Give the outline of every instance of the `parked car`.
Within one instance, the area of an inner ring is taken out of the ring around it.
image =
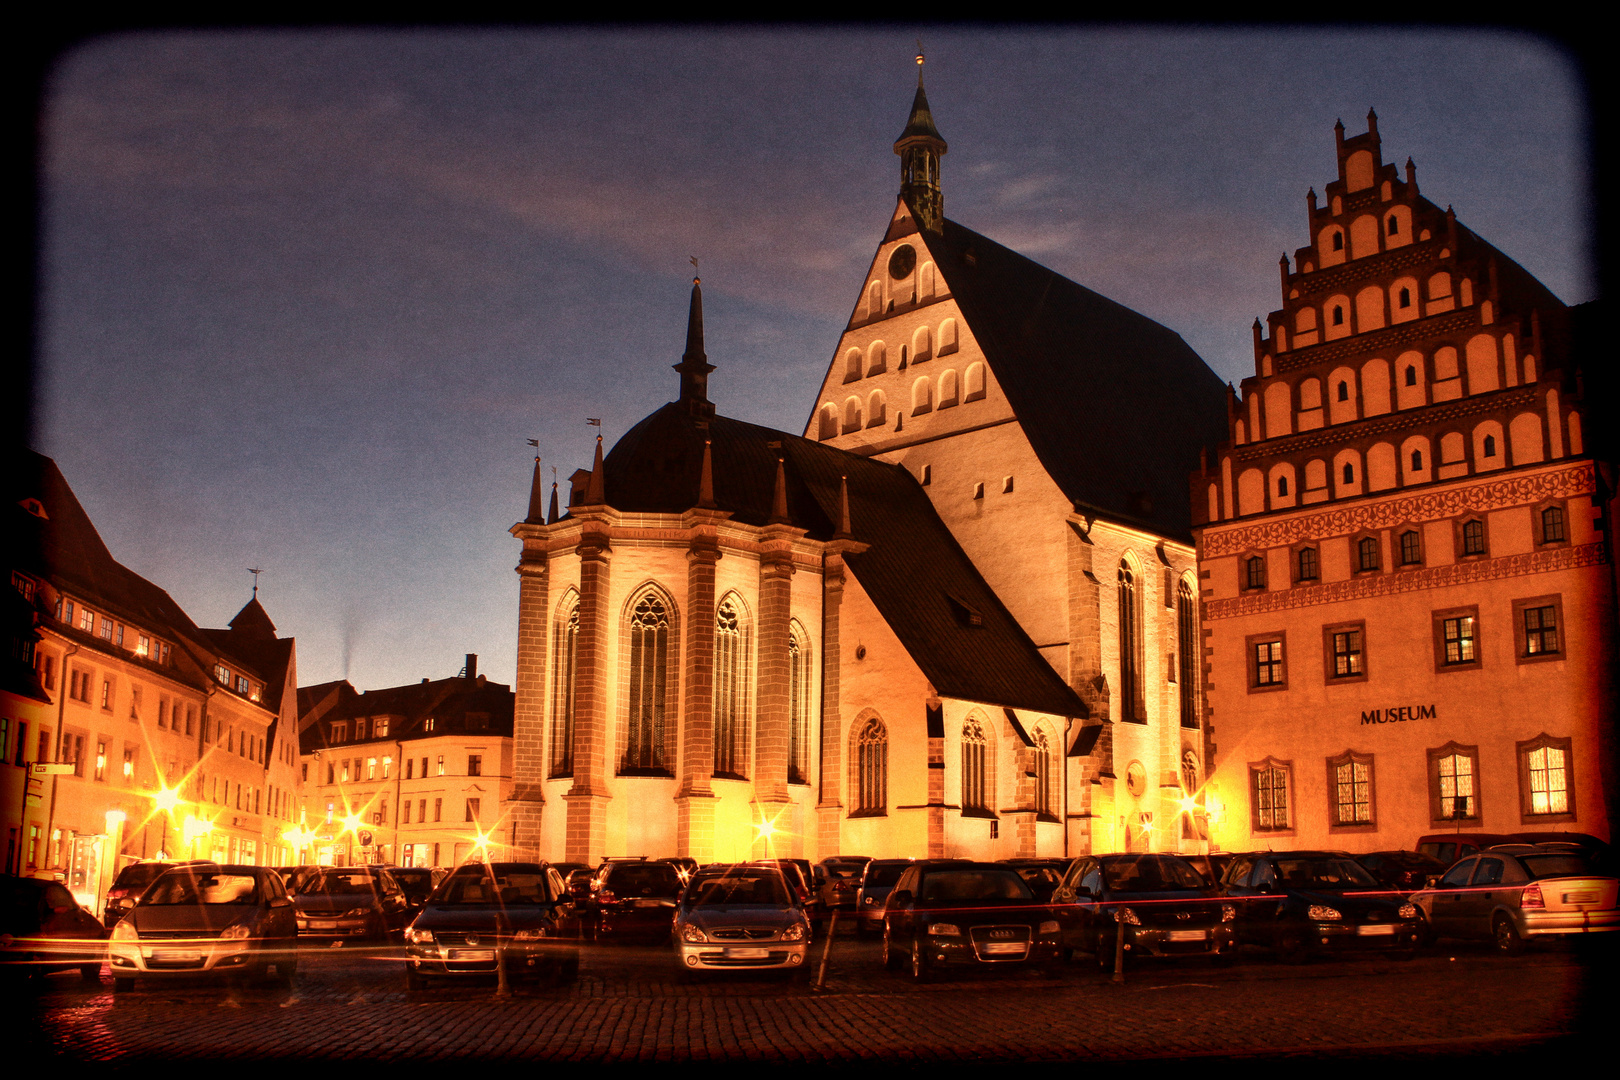
[[[111,930],[135,904],[146,888],[167,870],[179,865],[208,864],[209,860],[189,860],[184,862],[164,861],[141,861],[125,866],[119,873],[107,893],[103,907],[103,921],[107,929]]]
[[[1620,931],[1620,910],[1616,910],[1620,879],[1595,872],[1593,859],[1574,844],[1551,843],[1538,845],[1506,845],[1490,848],[1451,867],[1433,886],[1414,893],[1412,900],[1424,914],[1427,932],[1435,937],[1490,939],[1502,953],[1517,954],[1530,939]]]
[[[1175,855],[1138,853],[1077,858],[1070,864],[1053,896],[1065,952],[1092,952],[1103,969],[1115,968],[1119,927],[1124,926],[1124,951],[1131,956],[1226,956],[1234,952],[1236,908],[1195,867]]]
[[[670,862],[659,861],[613,862],[602,867],[592,901],[593,935],[598,942],[629,939],[666,941],[671,933],[675,910],[684,885],[678,868]]]
[[[888,896],[906,869],[913,865],[915,860],[907,859],[876,859],[868,863],[862,876],[856,899],[856,926],[860,935],[880,934],[883,928],[884,911]]]
[[[807,960],[812,931],[809,917],[780,870],[775,867],[741,864],[700,869],[684,889],[673,925],[674,944],[682,966],[688,970],[779,969],[808,972]]]
[[[1228,869],[1224,892],[1236,908],[1235,927],[1239,942],[1268,947],[1292,962],[1302,960],[1317,952],[1383,950],[1410,957],[1416,949],[1422,932],[1421,911],[1410,902],[1392,896],[1347,853],[1329,851],[1259,852],[1236,857]]]
[[[275,978],[290,987],[297,971],[297,929],[292,901],[274,868],[191,863],[168,870],[147,888],[134,908],[112,930],[108,957],[116,991],[132,990],[137,978],[237,976],[253,980]]]
[[[832,857],[822,860],[813,867],[813,884],[823,909],[830,914],[836,911],[843,914],[851,914],[856,910],[858,893],[865,866],[870,860],[865,858]]]
[[[55,881],[0,875],[0,971],[39,977],[53,971],[74,968],[88,981],[99,980],[107,932],[100,921],[82,907],[65,885]]]
[[[1448,865],[1422,852],[1398,850],[1359,854],[1354,857],[1379,883],[1390,889],[1408,894],[1423,887],[1431,876],[1444,873]]]
[[[419,990],[435,979],[462,979],[497,974],[497,962],[504,962],[508,977],[550,977],[571,983],[578,976],[577,930],[574,903],[557,871],[547,863],[496,862],[464,864],[443,879],[406,932],[406,989]]]
[[[436,886],[436,880],[432,870],[424,867],[410,867],[388,866],[384,867],[394,879],[406,896],[409,908],[409,917],[414,917],[415,913],[424,905]]]
[[[1043,902],[1049,901],[1072,863],[1072,859],[1033,858],[1000,860],[1002,864],[1015,869],[1030,887],[1037,899]]]
[[[298,934],[301,939],[349,939],[384,940],[403,931],[409,919],[410,905],[405,893],[386,870],[368,866],[325,867],[317,874],[307,879],[294,899]]]
[[[1463,858],[1476,854],[1483,849],[1516,841],[1512,834],[1497,834],[1447,832],[1421,835],[1414,845],[1414,850],[1433,858],[1445,867],[1450,867]]]
[[[907,965],[912,978],[922,982],[947,965],[1045,964],[1055,971],[1061,962],[1060,926],[1051,907],[1039,902],[1019,872],[999,864],[953,860],[918,862],[904,869],[885,906],[883,950],[885,966],[894,969]]]

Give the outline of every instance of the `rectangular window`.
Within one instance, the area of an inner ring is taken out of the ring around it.
[[[151,640],[149,636],[145,635],[140,635],[138,639],[136,650],[136,655],[143,657],[151,656]]]
[[[1525,640],[1525,655],[1534,655],[1546,653],[1555,653],[1559,652],[1555,608],[1551,606],[1524,608],[1523,613]]]
[[[481,776],[481,755],[468,755],[467,776]]]
[[[87,608],[81,610],[81,614],[79,624],[81,630],[87,633],[93,633],[95,625],[95,616],[93,612]]]
[[[1560,631],[1563,620],[1561,595],[1554,595],[1526,598],[1514,601],[1514,628],[1517,657],[1520,663],[1563,659],[1564,642]]]
[[[374,721],[373,727],[374,737],[379,738],[384,738],[388,736],[389,728],[389,721],[385,718],[379,718]]]
[[[1405,566],[1416,565],[1422,563],[1421,548],[1421,538],[1419,532],[1415,530],[1408,530],[1401,533],[1399,538],[1400,550],[1400,563]]]
[[[1486,539],[1484,522],[1475,518],[1464,523],[1461,530],[1462,542],[1462,554],[1466,556],[1478,556],[1486,554]]]
[[[1331,676],[1336,679],[1349,678],[1363,675],[1362,629],[1347,629],[1329,630],[1329,637],[1331,652]]]
[[[1302,582],[1318,580],[1319,575],[1319,566],[1317,549],[1310,547],[1299,549],[1297,556],[1297,580]]]
[[[392,760],[391,756],[385,756],[381,759],[382,771],[382,778],[386,779],[390,778],[391,772]]]
[[[116,645],[122,646],[124,641],[125,629],[123,624],[120,623],[115,626],[113,639]]]
[[[1362,537],[1356,544],[1357,568],[1358,572],[1368,572],[1377,571],[1380,567],[1380,543],[1377,537]]]
[[[438,822],[442,820],[442,798],[434,798],[434,821]]]
[[[441,776],[445,775],[445,766],[444,755],[438,755],[437,760],[437,771],[436,775]]]
[[[418,822],[427,822],[427,803],[425,799],[421,799],[418,803]]]
[[[1466,608],[1439,612],[1434,614],[1434,635],[1435,657],[1437,671],[1477,666],[1480,662],[1478,608]]]
[[[188,706],[186,710],[185,733],[188,737],[193,734],[196,717],[195,708]]]
[[[113,623],[111,619],[103,616],[100,621],[100,629],[99,636],[106,640],[111,641],[113,637]]]
[[[123,751],[122,776],[126,782],[133,782],[135,769],[135,750],[131,748],[127,748]]]
[[[328,763],[326,777],[326,783],[329,785],[335,783],[335,763]]]
[[[355,738],[357,741],[365,739],[366,735],[366,718],[357,718],[355,721]]]
[[[409,824],[411,820],[411,804],[409,800],[402,801],[402,811],[401,824]]]
[[[1276,831],[1290,829],[1290,769],[1288,765],[1268,761],[1258,766],[1251,766],[1252,824],[1253,831]]]
[[[1283,643],[1279,640],[1256,643],[1252,648],[1254,670],[1253,685],[1257,687],[1276,687],[1284,685],[1283,650]]]
[[[371,757],[366,760],[366,774],[365,778],[368,780],[373,780],[377,778],[377,758]]]
[[[468,798],[466,801],[466,821],[476,823],[479,821],[480,808],[480,799],[476,798]]]
[[[1244,563],[1244,588],[1248,590],[1261,589],[1265,587],[1265,560],[1262,556],[1256,555],[1247,558]]]
[[[406,763],[406,768],[405,779],[413,779],[414,765],[414,759],[407,758]]]
[[[1546,544],[1563,542],[1566,538],[1564,515],[1563,508],[1556,506],[1543,508],[1540,513],[1541,533],[1541,543]]]

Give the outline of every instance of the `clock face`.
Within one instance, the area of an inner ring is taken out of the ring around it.
[[[894,250],[888,264],[888,272],[891,278],[896,280],[903,279],[911,273],[916,264],[916,251],[911,245],[901,245]]]

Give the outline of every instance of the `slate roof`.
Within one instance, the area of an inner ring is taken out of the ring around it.
[[[1189,475],[1198,468],[1201,447],[1219,446],[1228,436],[1224,383],[1175,332],[947,218],[942,234],[920,233],[1043,466],[1076,507],[1190,543]]]
[[[784,461],[789,522],[817,540],[831,540],[839,524],[840,477],[848,477],[852,537],[870,547],[845,557],[850,569],[935,690],[945,697],[1067,716],[1086,717],[1086,707],[1048,663],[987,584],[936,513],[928,497],[907,470],[797,436],[720,416],[703,423],[679,403],[669,403],[623,435],[604,461],[606,503],[619,511],[680,513],[697,502],[704,437],[712,439],[712,475],[716,506],[743,524],[765,525],[770,517],[778,457]]]
[[[514,695],[509,686],[477,678],[457,677],[355,693],[349,683],[327,684],[299,689],[300,718],[336,688],[340,694],[337,704],[319,717],[319,723],[300,724],[300,752],[306,754],[332,746],[380,741],[369,737],[330,745],[327,738],[331,722],[363,717],[387,716],[396,719],[384,741],[409,740],[470,732],[473,736],[512,737],[514,726]],[[469,713],[483,713],[487,718],[486,728],[471,729],[466,726]],[[430,715],[436,720],[433,732],[424,731],[421,723]]]

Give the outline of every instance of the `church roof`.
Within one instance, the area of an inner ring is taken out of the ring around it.
[[[1224,384],[1179,334],[947,218],[941,235],[920,233],[1046,471],[1081,512],[1092,511],[1190,542],[1189,476],[1199,465],[1200,448],[1217,445],[1228,437]]]
[[[819,540],[831,539],[839,526],[841,478],[847,478],[852,536],[869,547],[845,556],[849,568],[936,691],[946,697],[1068,716],[1087,716],[1086,707],[1038,651],[939,518],[925,492],[907,470],[797,436],[720,416],[705,423],[674,402],[649,416],[623,436],[604,460],[606,502],[619,511],[680,513],[697,504],[704,438],[711,440],[714,505],[740,523],[761,526],[770,521],[778,458],[783,461],[789,522]]]
[[[898,143],[917,137],[922,137],[937,140],[943,144],[944,140],[938,131],[933,119],[925,91],[920,79],[906,127],[896,141]]]

